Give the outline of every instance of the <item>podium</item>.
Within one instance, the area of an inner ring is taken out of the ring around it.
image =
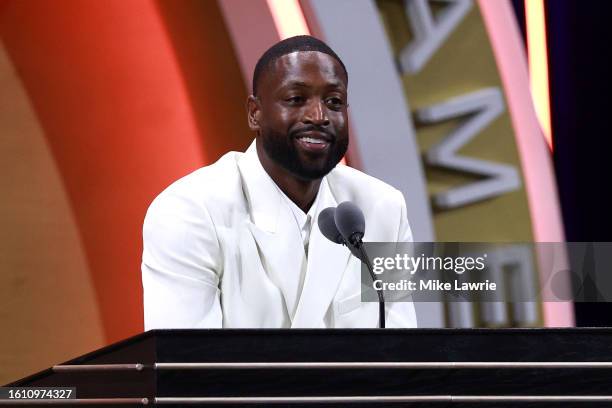
[[[82,356],[7,385],[15,387],[76,387],[76,400],[44,402],[44,406],[133,407],[151,406],[172,407],[253,406],[320,407],[336,406],[461,407],[612,407],[612,329],[384,329],[330,330],[306,329],[276,330],[153,330]],[[43,403],[31,402],[28,406],[36,406]]]

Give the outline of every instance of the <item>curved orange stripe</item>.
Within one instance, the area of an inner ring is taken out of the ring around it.
[[[195,120],[171,44],[154,2],[127,1],[84,2],[72,0],[59,2],[25,2],[11,1],[5,4],[0,19],[0,34],[19,72],[42,125],[66,187],[90,266],[108,342],[142,331],[142,304],[140,278],[141,227],[146,208],[154,196],[174,179],[202,165],[205,161]]]

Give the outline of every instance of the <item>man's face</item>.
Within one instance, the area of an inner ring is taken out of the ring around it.
[[[347,80],[341,65],[332,57],[326,54],[314,51],[289,53],[275,60],[272,67],[259,78],[257,99],[249,103],[251,129],[258,131],[258,140],[270,160],[275,164],[299,179],[310,180],[318,179],[330,172],[345,154],[348,146],[347,93]]]

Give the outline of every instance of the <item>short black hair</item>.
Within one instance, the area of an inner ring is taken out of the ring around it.
[[[271,47],[260,57],[255,67],[253,75],[252,84],[253,95],[257,96],[257,85],[262,74],[271,67],[273,62],[280,57],[284,55],[299,51],[318,51],[329,55],[338,61],[342,68],[348,81],[348,74],[345,65],[337,54],[326,44],[322,41],[314,37],[307,35],[299,35],[282,40]]]

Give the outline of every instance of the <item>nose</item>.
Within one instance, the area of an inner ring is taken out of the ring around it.
[[[325,106],[323,101],[316,99],[311,101],[307,104],[305,113],[302,121],[306,124],[312,124],[318,126],[328,126],[330,122],[327,114],[327,110]]]

